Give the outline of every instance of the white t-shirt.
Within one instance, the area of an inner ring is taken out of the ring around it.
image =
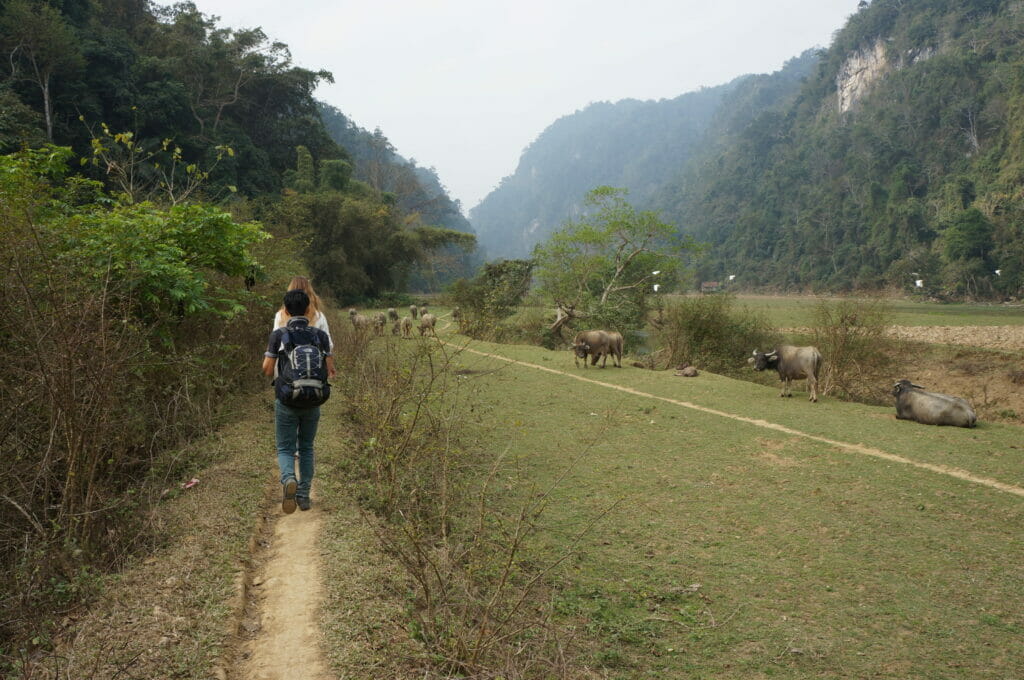
[[[308,325],[322,330],[327,333],[330,344],[330,351],[333,352],[333,340],[331,336],[327,319],[325,314],[318,312],[315,319]],[[291,317],[286,317],[280,309],[276,312],[272,331],[287,325],[287,320]]]

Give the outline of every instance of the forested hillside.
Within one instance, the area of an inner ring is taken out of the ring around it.
[[[568,218],[578,216],[585,194],[596,186],[607,185],[627,188],[634,203],[648,200],[667,174],[677,172],[700,141],[723,96],[737,84],[733,83],[662,101],[627,100],[615,103],[595,103],[552,124],[523,153],[515,173],[507,177],[471,211],[470,219],[488,256],[517,257],[527,255],[535,244],[543,241]]]
[[[585,194],[596,186],[607,185],[628,189],[630,202],[644,206],[653,204],[668,179],[679,175],[690,160],[737,120],[748,120],[756,113],[795,93],[802,79],[814,67],[817,57],[811,51],[788,62],[783,70],[769,76],[742,76],[731,83],[659,101],[628,100],[593,104],[552,124],[524,151],[515,173],[503,179],[498,187],[471,211],[471,220],[490,256],[524,256],[567,220],[579,216]]]
[[[661,194],[661,205],[672,219],[713,246],[703,269],[705,279],[736,272],[745,286],[814,289],[914,288],[930,295],[1019,296],[1024,258],[1021,145],[1024,72],[1024,6],[1018,2],[991,0],[876,0],[851,17],[793,103],[781,111],[766,111],[726,137]]]
[[[746,78],[666,102],[599,104],[555,122],[524,153],[518,169],[470,214],[491,254],[522,255],[574,212],[586,190],[603,183],[630,188],[633,203],[660,211],[665,219],[710,247],[698,270],[701,280],[715,280],[736,273],[736,284],[746,288],[797,290],[904,289],[935,297],[1019,297],[1024,283],[1024,250],[1021,140],[1024,136],[1024,5],[1016,0],[877,0],[861,3],[828,49],[801,55],[776,74]]]
[[[333,80],[332,74],[294,65],[287,45],[273,41],[259,28],[224,28],[189,2],[163,7],[140,0],[65,1],[9,0],[0,3],[0,47],[4,56],[0,80],[0,154],[49,142],[71,148],[82,160],[76,169],[133,201],[214,201],[246,216],[289,225],[296,194],[332,192],[348,197],[334,214],[321,213],[298,226],[316,246],[304,253],[314,275],[325,279],[327,291],[340,300],[357,300],[401,289],[422,270],[432,271],[466,259],[462,252],[473,240],[445,232],[471,230],[433,173],[405,162],[380,134],[380,158],[363,153],[367,145],[355,134],[339,140],[352,143],[354,154],[330,136],[313,93],[318,83]],[[333,123],[342,116],[336,109],[324,108]],[[446,245],[457,241],[463,246],[454,250]]]
[[[398,152],[379,128],[371,132],[358,126],[336,107],[321,103],[320,112],[325,126],[331,138],[348,152],[354,166],[353,176],[378,191],[394,197],[397,206],[407,223],[428,225],[470,234],[475,231],[461,211],[461,203],[450,198],[434,169],[420,166],[414,160],[407,160]],[[408,272],[407,285],[414,290],[436,292],[456,278],[470,276],[482,261],[475,249],[454,245],[436,249],[428,258],[423,258]]]
[[[462,215],[459,202],[450,198],[434,169],[421,167],[413,160],[408,160],[399,154],[380,129],[370,132],[358,126],[335,107],[321,103],[320,112],[329,135],[350,154],[354,163],[354,176],[381,191],[394,193],[405,211],[419,213],[425,222],[464,232],[473,232],[470,222]]]

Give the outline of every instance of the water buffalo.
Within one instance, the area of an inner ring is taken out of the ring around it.
[[[906,379],[902,379],[895,383],[893,389],[897,419],[912,420],[923,424],[956,426],[969,428],[975,426],[977,419],[975,412],[967,401],[961,398],[939,393],[930,392]]]
[[[621,359],[623,344],[621,334],[599,330],[580,331],[576,336],[572,346],[575,364],[578,368],[580,358],[584,358],[584,368],[587,368],[587,356],[591,356],[591,365],[597,365],[598,359],[603,357],[602,368],[604,368],[609,354],[613,355],[613,365],[621,368]]]
[[[753,364],[755,370],[762,371],[770,367],[776,369],[783,384],[780,396],[792,397],[791,381],[806,378],[810,395],[809,400],[813,402],[817,402],[817,383],[822,361],[822,356],[816,348],[811,346],[801,347],[782,345],[767,353],[762,353],[755,349],[752,357],[748,358],[748,362]]]
[[[424,306],[421,310],[419,332],[421,336],[427,333],[432,335],[436,335],[435,329],[436,317],[428,312],[423,311],[427,309]]]

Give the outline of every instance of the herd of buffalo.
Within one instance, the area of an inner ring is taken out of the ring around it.
[[[974,427],[977,421],[976,413],[967,401],[958,397],[928,391],[906,379],[895,382],[892,393],[895,398],[896,417],[925,424]],[[823,360],[820,352],[814,346],[801,347],[782,345],[769,352],[754,351],[748,361],[756,370],[761,371],[771,368],[776,370],[782,383],[780,396],[792,397],[792,380],[807,380],[810,401],[816,402],[818,379]],[[576,367],[582,358],[585,369],[589,358],[591,365],[596,365],[601,358],[603,369],[610,354],[613,358],[613,365],[620,367],[623,350],[623,337],[619,333],[601,330],[588,330],[577,333],[572,346]]]

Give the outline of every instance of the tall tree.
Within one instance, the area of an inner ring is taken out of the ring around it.
[[[559,314],[552,330],[557,330],[574,317],[591,317],[613,327],[638,324],[646,310],[647,295],[676,282],[682,273],[683,255],[699,251],[699,246],[687,237],[679,236],[675,227],[662,221],[654,211],[638,211],[626,201],[626,190],[604,186],[590,191],[584,200],[585,215],[579,219],[568,223],[545,243],[535,247],[536,274],[540,289],[556,306]]]
[[[30,81],[39,87],[42,97],[43,110],[47,140],[53,141],[53,99],[51,95],[51,82],[56,74],[71,73],[81,68],[84,64],[77,37],[71,27],[57,10],[45,3],[31,0],[11,0],[0,16],[0,37],[9,58],[12,78]]]

